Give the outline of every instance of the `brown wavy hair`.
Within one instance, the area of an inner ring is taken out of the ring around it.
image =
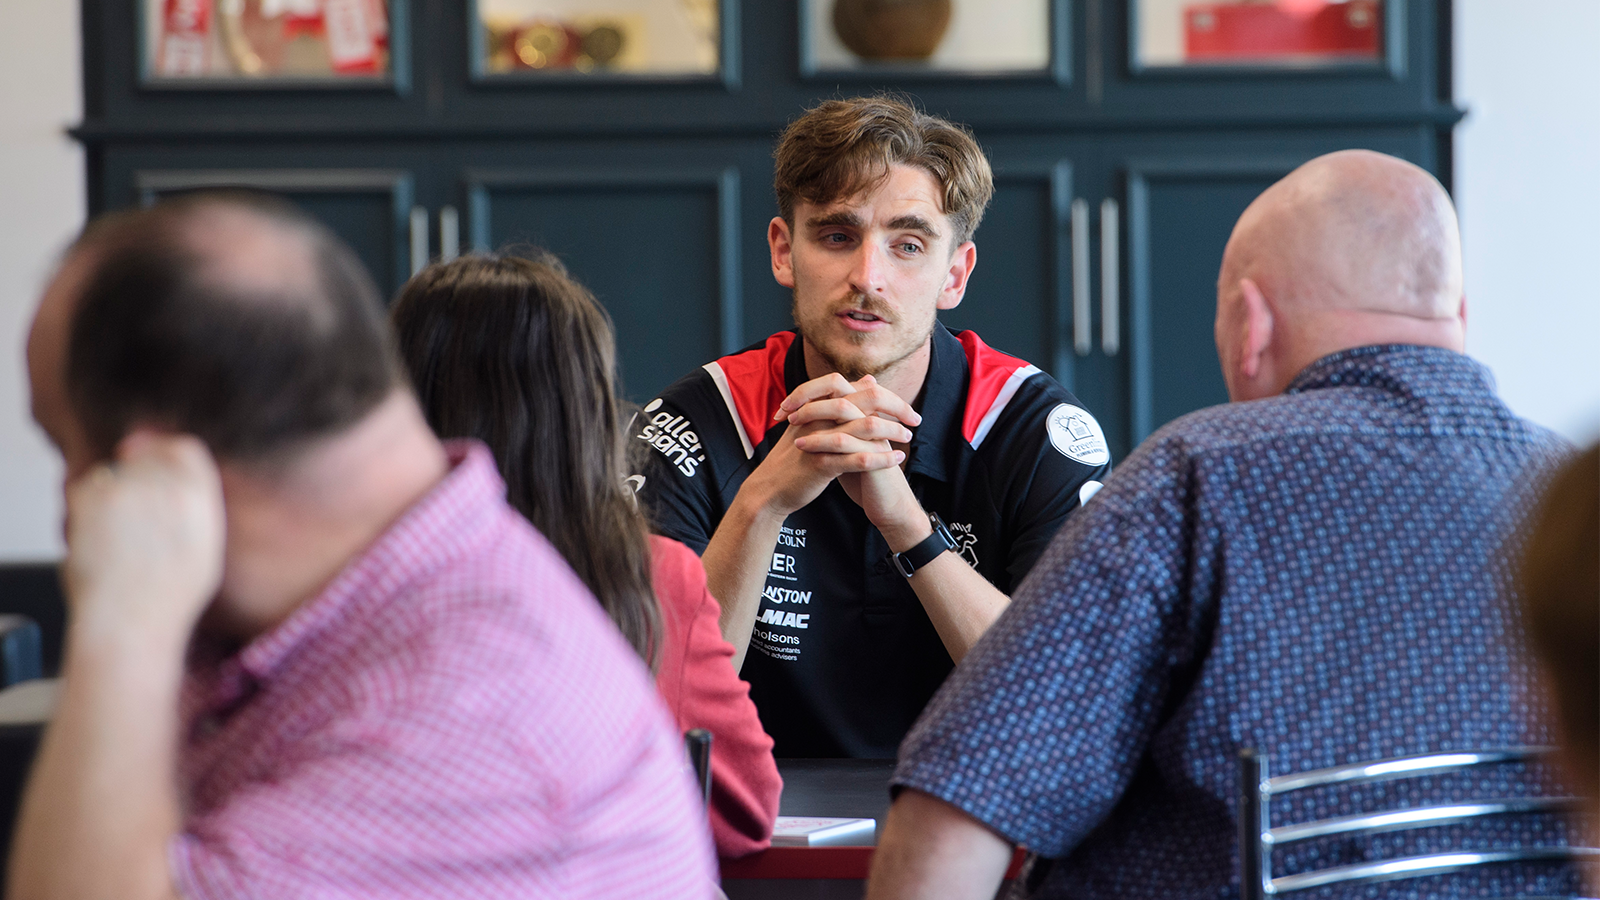
[[[774,153],[775,165],[774,188],[780,214],[793,228],[795,203],[801,200],[822,206],[871,188],[887,177],[891,166],[898,164],[921,168],[933,175],[943,189],[943,212],[950,217],[955,235],[952,248],[972,238],[994,191],[991,165],[972,134],[961,126],[923,112],[896,96],[879,95],[826,101],[806,112],[786,128]]]
[[[653,668],[662,625],[659,602],[652,588],[647,526],[625,482],[625,440],[622,407],[615,393],[615,347],[611,320],[594,296],[570,277],[557,257],[532,249],[523,255],[475,254],[426,267],[402,287],[391,313],[401,353],[431,427],[440,437],[473,437],[489,445],[507,486],[508,501],[554,544],[637,652]]]

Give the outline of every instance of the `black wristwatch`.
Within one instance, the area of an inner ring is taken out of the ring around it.
[[[929,513],[929,521],[933,531],[927,538],[903,552],[890,554],[891,562],[903,576],[910,578],[918,570],[945,552],[956,549],[958,545],[945,523],[937,513]]]

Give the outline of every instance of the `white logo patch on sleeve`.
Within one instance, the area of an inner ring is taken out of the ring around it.
[[[1063,403],[1053,409],[1047,418],[1047,429],[1052,443],[1057,450],[1070,459],[1091,466],[1103,465],[1109,461],[1109,450],[1102,430],[1095,418],[1084,409]]]

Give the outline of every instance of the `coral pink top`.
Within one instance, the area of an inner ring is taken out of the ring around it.
[[[720,604],[707,590],[704,570],[698,555],[678,541],[651,535],[652,582],[662,607],[665,630],[656,677],[657,688],[682,731],[702,727],[712,732],[712,788],[709,818],[718,855],[733,858],[768,848],[783,785],[772,753],[773,742],[763,729],[747,685],[732,667],[733,647],[722,638],[719,623]]]

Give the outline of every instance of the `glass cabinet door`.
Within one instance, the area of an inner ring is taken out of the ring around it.
[[[222,83],[231,86],[281,86],[389,84],[395,68],[391,53],[391,41],[404,0],[142,0],[143,82],[151,86],[193,86]]]
[[[1376,67],[1385,61],[1385,0],[1173,0],[1137,0],[1131,7],[1134,69],[1189,67],[1237,67],[1295,69],[1338,67]]]
[[[472,4],[474,75],[481,78],[546,78],[552,75],[691,78],[715,76],[721,68],[721,0],[476,0]]]
[[[802,70],[808,74],[860,71],[900,74],[1013,75],[1045,72],[1051,65],[1055,30],[1066,4],[1044,0],[801,0]]]

